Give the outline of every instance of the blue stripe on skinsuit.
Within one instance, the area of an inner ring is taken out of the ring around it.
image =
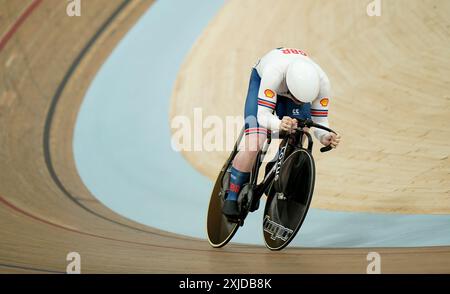
[[[253,68],[251,74],[247,95],[244,112],[245,122],[245,127],[246,129],[250,128],[259,127],[259,123],[252,121],[252,120],[257,118],[258,106],[258,96],[261,80],[261,79],[256,69]]]

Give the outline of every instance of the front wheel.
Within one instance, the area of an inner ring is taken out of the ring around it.
[[[315,176],[315,167],[313,158],[310,152],[304,149],[298,149],[291,153],[285,160],[280,168],[279,177],[272,182],[270,189],[273,193],[270,193],[265,206],[263,225],[263,230],[265,245],[271,250],[280,250],[284,248],[293,240],[300,228],[305,218],[309,208],[314,190]]]

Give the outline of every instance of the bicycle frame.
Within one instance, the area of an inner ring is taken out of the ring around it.
[[[275,163],[266,175],[260,184],[257,184],[257,181],[261,165],[271,142],[271,136],[269,135],[268,139],[263,146],[262,150],[258,153],[256,161],[251,174],[250,185],[252,185],[253,195],[250,207],[254,208],[256,203],[257,203],[274,179],[281,166],[283,160],[297,148],[303,148],[312,153],[313,141],[311,135],[303,130],[303,128],[299,128],[295,133],[283,135],[286,136],[281,143],[277,153],[278,155]],[[305,135],[308,141],[307,149],[303,147],[303,139]]]

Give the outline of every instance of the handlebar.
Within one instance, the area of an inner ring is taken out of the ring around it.
[[[297,119],[298,123],[298,128],[295,130],[299,131],[303,131],[301,130],[305,127],[311,128],[312,127],[328,131],[329,132],[333,132],[331,133],[337,134],[336,132],[329,128],[325,126],[315,123],[310,119],[303,120]],[[320,150],[322,153],[327,152],[333,149],[331,145],[330,145],[320,148]]]

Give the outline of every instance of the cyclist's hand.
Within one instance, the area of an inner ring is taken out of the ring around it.
[[[290,133],[292,133],[297,126],[297,120],[291,118],[291,117],[286,116],[282,118],[280,125],[280,129],[283,131]]]
[[[337,135],[333,133],[329,132],[328,134],[322,136],[321,141],[322,144],[326,146],[331,145],[331,147],[335,148],[339,145],[341,138],[341,137],[339,134]]]

